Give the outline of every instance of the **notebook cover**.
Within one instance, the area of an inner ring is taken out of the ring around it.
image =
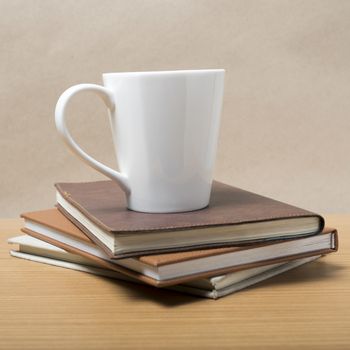
[[[167,289],[198,296],[215,299],[237,292],[243,289],[280,274],[315,260],[321,256],[316,256],[306,259],[292,261],[266,271],[258,275],[253,276],[247,279],[231,285],[219,290],[213,289],[208,290],[183,284],[169,287]],[[14,250],[10,250],[10,255],[19,258],[25,259],[31,261],[50,265],[84,272],[98,275],[110,278],[113,278],[135,283],[140,283],[140,281],[135,280],[117,272],[109,269],[99,268],[68,262],[60,260],[33,255]]]
[[[102,267],[114,270],[132,278],[134,278],[148,284],[158,287],[165,287],[187,282],[202,278],[206,278],[227,273],[244,270],[250,268],[288,261],[296,259],[318,255],[324,255],[336,251],[338,246],[337,242],[337,234],[336,230],[332,230],[335,241],[335,249],[327,249],[298,254],[272,259],[231,267],[223,268],[182,277],[173,278],[168,280],[160,281],[112,263],[103,259],[59,241],[33,231],[24,228],[21,230],[25,233],[63,249],[71,253],[79,255],[92,260]]]
[[[20,214],[22,218],[29,220],[63,233],[73,236],[73,238],[89,243],[93,243],[84,232],[69,220],[56,208]],[[176,262],[199,258],[229,252],[241,250],[250,248],[246,245],[240,247],[234,246],[232,247],[195,250],[179,253],[171,253],[156,255],[150,255],[135,257],[133,259],[138,259],[144,263],[154,266],[158,266]],[[254,245],[254,247],[268,244],[267,242]],[[269,244],[272,244],[270,240]]]
[[[252,245],[236,246],[206,249],[188,251],[184,252],[179,252],[151,255],[145,255],[133,258],[138,259],[143,263],[153,266],[158,266],[206,257],[226,253],[243,250],[249,248],[273,244],[281,242],[277,240],[275,241],[270,241],[267,243],[260,243]],[[41,225],[46,226],[55,230],[72,236],[77,239],[91,244],[92,242],[78,227],[69,220],[56,208],[32,212],[24,213],[20,216],[28,220],[33,221]],[[323,232],[327,233],[332,231],[334,229],[325,228]]]
[[[150,285],[157,287],[164,287],[171,286],[191,281],[198,279],[212,277],[218,275],[234,272],[256,267],[285,262],[301,258],[319,255],[324,255],[336,251],[336,249],[327,249],[315,251],[307,253],[296,254],[280,258],[272,259],[231,267],[219,269],[215,270],[167,280],[160,281],[123,267],[109,262],[86,252],[45,236],[24,228],[22,231],[27,234],[61,248],[71,253],[80,255],[93,261],[103,268],[107,268],[121,273]],[[336,236],[336,230],[332,233]]]
[[[22,219],[23,218],[48,227],[55,230],[68,234],[80,240],[84,241],[88,243],[92,243],[92,241],[77,227],[69,220],[64,217],[64,215],[59,212],[56,208],[50,209],[30,212],[21,214]]]
[[[213,183],[209,206],[203,209],[191,212],[155,214],[135,212],[127,209],[124,193],[114,181],[99,181],[98,182],[76,183],[59,183],[55,185],[60,194],[71,204],[102,229],[112,233],[136,233],[210,227],[267,221],[282,219],[302,217],[317,217],[319,221],[319,228],[316,233],[322,231],[324,224],[323,218],[319,215],[303,209],[293,206],[250,192],[215,181]]]

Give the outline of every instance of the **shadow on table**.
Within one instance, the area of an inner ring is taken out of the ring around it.
[[[281,285],[289,285],[301,283],[312,282],[323,280],[331,280],[336,277],[338,273],[346,269],[344,266],[339,265],[328,262],[321,259],[304,265],[262,282],[254,286],[252,286],[248,289],[255,288],[265,288],[270,286]]]
[[[152,301],[167,307],[174,307],[182,305],[205,301],[204,298],[194,296],[162,288],[158,288],[150,286],[137,283],[130,282],[119,280],[114,280],[104,277],[99,277],[104,279],[106,283],[113,284],[119,289],[122,288],[126,290],[126,294],[132,299],[146,300]]]

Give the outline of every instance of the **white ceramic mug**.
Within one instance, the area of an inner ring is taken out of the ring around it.
[[[209,70],[198,70],[114,73],[103,74],[103,86],[92,84],[80,84],[67,89],[58,100],[55,113],[57,129],[71,150],[89,165],[118,183],[126,194],[128,208],[136,211],[158,213],[188,211],[199,209],[208,206],[218,139],[225,73],[223,69]],[[109,111],[113,138],[120,171],[114,170],[99,162],[83,151],[72,138],[65,124],[66,110],[67,104],[74,95],[83,91],[93,91],[103,100]]]

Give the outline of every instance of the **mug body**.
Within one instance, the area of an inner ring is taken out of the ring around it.
[[[130,188],[127,198],[129,209],[145,212],[175,212],[196,210],[207,206],[209,202],[218,137],[224,85],[224,70],[191,70],[183,71],[148,72],[132,73],[108,73],[103,75],[104,86],[110,91],[115,102],[115,108],[111,113],[111,126],[120,172],[126,175]]]

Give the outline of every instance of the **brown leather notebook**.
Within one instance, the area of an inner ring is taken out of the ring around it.
[[[62,183],[56,184],[58,209],[69,219],[89,236],[93,241],[104,249],[109,256],[116,258],[175,251],[182,251],[212,247],[235,245],[293,238],[315,234],[323,230],[324,220],[320,215],[262,196],[218,182],[214,182],[209,206],[201,210],[190,212],[163,214],[154,214],[135,212],[127,209],[124,194],[117,184],[111,181],[100,181],[85,183]]]
[[[238,247],[231,247],[200,250],[178,253],[172,253],[117,260],[110,259],[100,248],[91,241],[56,209],[46,210],[22,214],[25,219],[25,227],[22,231],[32,236],[64,249],[69,252],[91,259],[103,267],[114,270],[149,284],[159,287],[169,286],[201,278],[209,277],[250,268],[288,261],[300,258],[325,254],[338,250],[337,232],[333,229],[325,229],[321,234],[298,239]]]

